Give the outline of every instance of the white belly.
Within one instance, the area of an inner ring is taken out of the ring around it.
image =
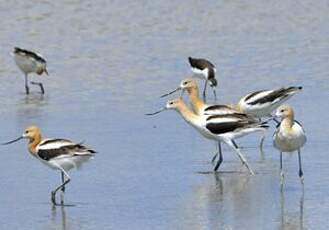
[[[36,62],[31,59],[24,56],[16,55],[15,54],[14,58],[17,65],[24,73],[27,73],[36,72],[37,68],[37,66]]]
[[[89,160],[92,156],[86,155],[82,155],[84,156],[65,157],[59,157],[52,159],[48,161],[42,160],[41,161],[48,166],[53,169],[63,169],[66,171],[68,171],[74,168],[78,168],[85,162]]]
[[[282,152],[291,152],[295,151],[299,149],[304,145],[306,141],[306,137],[303,130],[302,129],[299,125],[295,123],[293,127],[291,132],[286,132],[280,128],[279,132],[276,133],[274,137],[274,146]]]

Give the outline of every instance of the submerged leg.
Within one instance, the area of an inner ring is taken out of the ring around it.
[[[62,173],[65,175],[67,179],[59,186],[53,191],[51,193],[51,200],[54,206],[55,205],[59,205],[56,202],[56,198],[55,198],[57,191],[63,188],[67,184],[70,182],[70,178],[69,176],[64,169],[61,169]],[[62,204],[63,206],[63,201]]]
[[[39,86],[41,90],[41,94],[44,94],[45,92],[44,88],[42,83],[38,82],[35,82],[31,81],[31,84],[36,85],[38,85]]]
[[[298,149],[298,153],[299,165],[299,175],[302,185],[304,183],[303,170],[302,171],[301,157],[301,153],[300,149]]]
[[[282,157],[282,152],[280,152],[280,181],[282,186],[284,181],[283,164]]]
[[[206,90],[208,82],[208,78],[205,82],[203,93],[203,99],[205,103],[206,101]]]
[[[221,144],[219,140],[218,144],[219,152],[218,154],[219,158],[216,165],[214,169],[214,171],[217,171],[219,167],[223,161],[222,151],[221,148]]]
[[[29,90],[28,81],[28,76],[25,72],[25,86],[26,94],[29,94]]]
[[[228,139],[224,141],[229,145],[229,146],[233,148],[239,157],[243,165],[245,165],[251,175],[254,175],[254,173],[252,169],[250,168],[248,163],[246,159],[242,153],[241,152],[238,146],[235,142],[236,141]]]

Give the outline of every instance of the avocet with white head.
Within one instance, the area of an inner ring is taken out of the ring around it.
[[[209,61],[205,59],[188,57],[188,60],[191,67],[191,69],[194,74],[194,76],[201,78],[205,80],[205,83],[203,93],[203,99],[206,100],[206,90],[208,82],[209,82],[211,87],[212,87],[214,95],[216,102],[216,92],[215,88],[216,88],[218,84],[216,78],[216,69],[214,64],[213,64]]]
[[[303,182],[303,173],[301,159],[301,149],[306,142],[306,135],[302,125],[294,120],[294,112],[291,106],[285,105],[281,105],[277,110],[275,114],[276,117],[281,118],[281,122],[277,128],[273,136],[273,143],[276,148],[280,151],[280,166],[281,184],[283,184],[284,175],[282,167],[282,152],[291,152],[298,151],[299,171],[299,176],[302,184]]]
[[[25,86],[26,94],[29,94],[28,78],[28,74],[31,73],[35,73],[39,75],[43,74],[41,73],[46,73],[48,76],[48,72],[46,68],[47,67],[47,63],[45,59],[39,54],[28,50],[15,47],[13,52],[14,58],[16,64],[19,68],[25,75]],[[45,92],[43,85],[39,82],[31,82],[31,84],[37,85],[41,88],[41,93],[44,94]]]

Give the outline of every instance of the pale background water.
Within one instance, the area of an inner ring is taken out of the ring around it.
[[[64,199],[75,207],[53,208],[50,202],[50,192],[60,181],[60,175],[36,161],[28,154],[25,141],[1,148],[0,211],[0,229],[207,229],[328,229],[329,201],[328,121],[329,1],[261,1],[100,1],[3,1],[0,5],[1,20],[0,47],[0,95],[2,99],[0,143],[21,135],[25,127],[31,124],[38,124],[46,137],[61,137],[79,141],[84,140],[100,153],[79,171],[71,171],[72,179]],[[188,56],[207,58],[216,64],[219,82],[218,96],[221,103],[237,102],[238,98],[254,90],[300,85],[304,87],[304,91],[290,100],[296,111],[296,117],[306,128],[308,139],[302,155],[305,177],[304,194],[299,182],[297,155],[285,156],[286,185],[282,194],[279,185],[279,154],[271,145],[272,128],[269,132],[264,155],[260,154],[257,146],[259,137],[254,135],[238,140],[256,174],[253,178],[249,176],[230,149],[224,147],[224,162],[218,175],[198,173],[210,171],[213,167],[209,162],[216,145],[203,138],[186,124],[175,112],[167,112],[154,117],[145,117],[144,113],[151,112],[163,106],[166,101],[158,99],[160,95],[176,87],[181,79],[189,75]],[[43,54],[48,60],[49,77],[32,79],[43,81],[47,93],[43,98],[38,93],[38,88],[31,86],[32,94],[25,97],[23,75],[16,67],[10,53],[14,46],[35,50]]]

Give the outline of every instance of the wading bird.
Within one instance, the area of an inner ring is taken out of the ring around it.
[[[27,50],[16,47],[15,46],[13,54],[14,58],[16,64],[23,73],[24,73],[25,77],[25,86],[26,94],[29,94],[28,75],[30,73],[35,73],[39,75],[41,75],[44,71],[48,76],[48,70],[47,72],[46,65],[47,65],[46,61],[40,54]],[[33,82],[32,80],[31,84],[37,85],[41,88],[41,93],[44,94],[45,92],[43,85],[39,82]]]
[[[272,113],[283,103],[295,94],[301,91],[303,87],[292,87],[282,88],[274,90],[263,90],[250,93],[241,99],[237,105],[209,105],[204,103],[199,96],[198,86],[195,80],[191,79],[186,79],[181,82],[179,87],[173,91],[162,96],[162,97],[167,96],[182,89],[182,94],[187,91],[194,111],[199,115],[206,114],[236,113],[243,113],[259,119],[264,118],[268,118],[272,117]],[[265,134],[261,139],[260,143],[260,147],[262,150],[265,137]],[[277,123],[279,122],[274,119]]]
[[[292,86],[292,87],[283,88],[272,90],[262,90],[250,93],[245,96],[241,98],[236,107],[238,111],[251,115],[260,119],[266,117],[271,117],[273,112],[281,105],[290,98],[294,95],[302,90],[302,87],[296,87]]]
[[[211,115],[198,115],[192,112],[183,101],[181,98],[179,98],[168,102],[164,108],[154,113],[150,113],[145,115],[154,115],[166,110],[172,109],[177,111],[182,116],[184,120],[198,131],[206,138],[214,140],[218,142],[218,143],[223,142],[232,148],[237,154],[242,162],[246,167],[249,170],[250,174],[254,175],[254,173],[247,162],[246,159],[235,142],[235,139],[243,136],[253,132],[259,131],[263,132],[269,127],[265,124],[262,124],[255,120],[251,119],[247,116],[243,114],[233,114]],[[223,160],[221,151],[219,151],[219,159],[213,171],[217,171]]]
[[[43,163],[53,169],[61,171],[62,184],[55,188],[51,193],[51,202],[55,205],[59,205],[56,201],[56,194],[60,189],[64,194],[65,190],[65,185],[70,182],[70,177],[68,174],[69,169],[78,168],[82,165],[81,164],[89,160],[97,152],[79,143],[77,144],[65,139],[43,139],[39,128],[35,126],[29,126],[20,137],[14,140],[4,143],[4,145],[10,144],[25,138],[29,141],[28,145],[28,149],[31,154]],[[62,198],[60,206],[65,204]]]
[[[206,90],[208,82],[210,82],[210,86],[212,87],[214,95],[216,102],[216,93],[217,81],[215,76],[216,72],[216,69],[214,65],[209,61],[205,59],[200,59],[196,58],[188,57],[188,60],[191,67],[191,69],[194,74],[194,76],[205,80],[205,83],[203,92],[203,96],[204,102],[206,99]]]
[[[281,122],[278,126],[273,136],[273,143],[276,148],[280,151],[280,166],[281,184],[283,184],[284,176],[282,165],[282,152],[291,152],[298,151],[299,171],[299,176],[302,184],[303,182],[303,173],[301,159],[301,149],[304,145],[306,141],[306,137],[305,132],[301,124],[294,120],[294,111],[290,106],[286,105],[281,105],[277,110],[275,114],[276,118],[281,118]]]

